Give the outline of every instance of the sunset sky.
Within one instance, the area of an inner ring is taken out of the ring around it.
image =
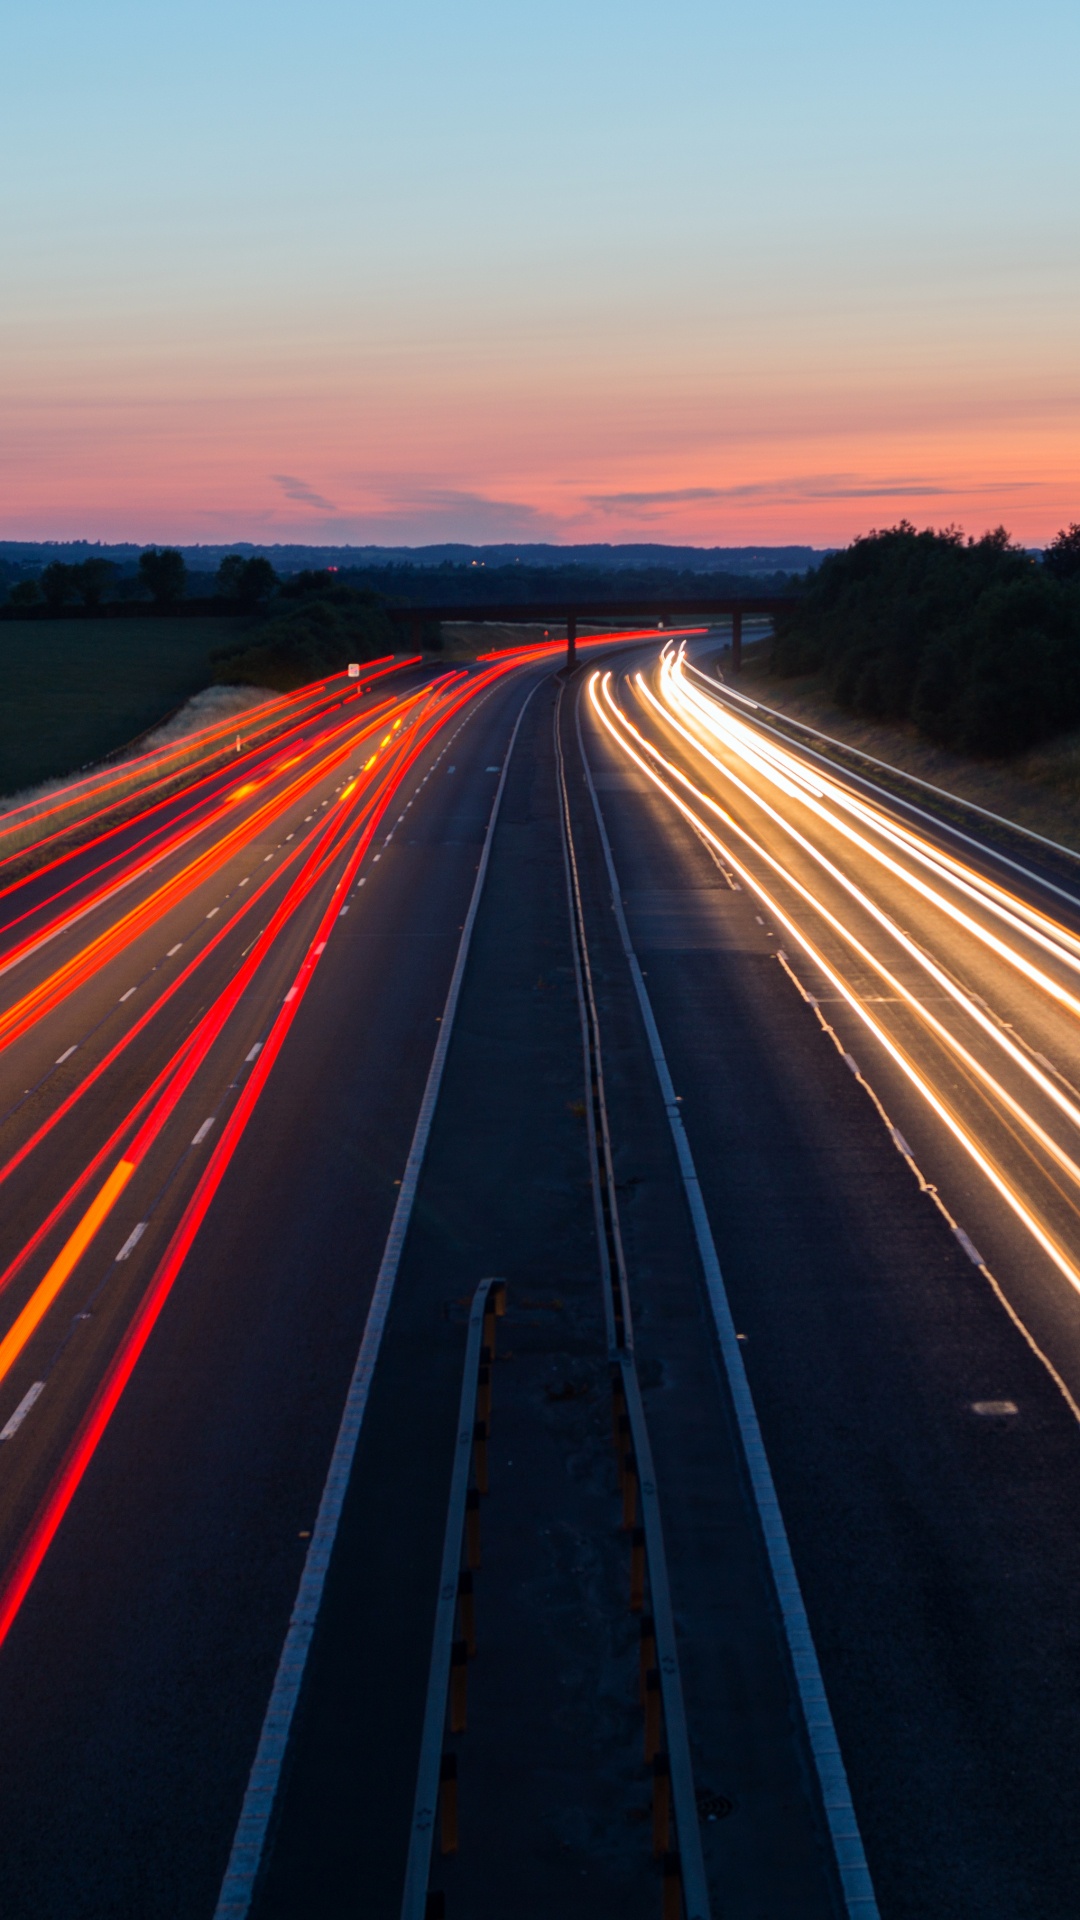
[[[1074,1],[914,0],[887,8],[860,0],[544,0],[393,1],[193,0],[182,10],[114,0],[7,0],[0,162],[0,538],[374,541],[647,539],[714,544],[839,541],[901,517],[978,532],[1001,521],[1033,545],[1080,515],[1080,279],[1076,89],[1080,12]]]

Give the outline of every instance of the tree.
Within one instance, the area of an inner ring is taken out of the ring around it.
[[[219,595],[229,598],[240,598],[240,585],[247,562],[242,554],[227,554],[220,562],[216,576],[216,585]]]
[[[231,554],[224,557],[219,566],[216,578],[218,592],[225,597],[235,599],[243,603],[253,605],[269,597],[278,584],[278,577],[271,563],[263,556],[244,557],[238,554]]]
[[[76,581],[76,568],[58,561],[54,561],[46,566],[41,575],[40,582],[41,590],[51,610],[57,610],[75,597],[77,588]]]
[[[184,598],[187,570],[182,554],[173,548],[158,549],[151,547],[140,553],[138,565],[140,582],[149,590],[156,604],[160,606],[174,604]]]
[[[74,578],[75,589],[86,607],[95,608],[99,606],[116,570],[114,563],[99,557],[92,557],[70,570]]]
[[[1043,554],[1043,566],[1058,579],[1071,580],[1080,577],[1080,523],[1072,523],[1068,528],[1060,530]]]
[[[41,599],[41,590],[37,581],[32,578],[26,578],[17,582],[11,589],[9,595],[9,603],[19,608],[27,608],[37,605]]]

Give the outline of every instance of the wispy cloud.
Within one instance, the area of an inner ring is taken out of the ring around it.
[[[336,512],[335,505],[319,494],[300,478],[282,474],[276,474],[271,476],[289,500],[313,507],[323,511]]]
[[[795,505],[810,501],[861,499],[944,499],[1010,493],[1034,483],[1017,482],[953,484],[917,477],[889,477],[878,479],[852,474],[814,474],[718,487],[701,487],[667,490],[614,492],[586,496],[587,504],[603,514],[618,516],[631,512],[655,518],[668,508],[691,502],[765,502],[778,505]]]
[[[483,542],[557,538],[560,524],[551,514],[525,502],[494,498],[476,491],[397,477],[380,482],[367,475],[360,484],[377,500],[359,516],[375,538],[442,541]]]

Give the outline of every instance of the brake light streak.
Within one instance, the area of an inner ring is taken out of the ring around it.
[[[5,1636],[137,1361],[244,1132],[354,885],[364,884],[358,870],[422,752],[460,715],[458,729],[514,663],[503,661],[473,677],[452,673],[400,701],[386,746],[341,784],[330,805],[276,870],[238,904],[237,910],[131,1029],[141,1031],[272,886],[286,889],[266,926],[249,945],[230,980],[87,1165],[0,1278],[1,1294],[81,1198],[83,1210],[0,1342],[0,1381],[10,1373],[59,1300],[160,1139],[173,1171],[154,1175],[157,1197],[144,1196],[139,1217],[92,1295],[96,1299],[111,1272],[129,1273],[131,1254],[149,1244],[144,1237],[154,1213],[192,1151],[190,1121],[171,1151],[165,1137],[174,1115],[183,1122],[182,1102],[220,1045],[229,1046],[229,1022],[302,907],[324,881],[331,882],[299,968],[260,1040],[244,1040],[243,1064],[252,1070],[233,1069],[226,1092],[237,1097],[198,1180],[61,1466],[0,1589],[0,1641]],[[132,1037],[125,1034],[0,1171],[2,1183],[117,1059]],[[201,1107],[217,1122],[220,1100]],[[355,727],[344,757],[352,755],[357,739]],[[195,1138],[206,1138],[205,1121]]]

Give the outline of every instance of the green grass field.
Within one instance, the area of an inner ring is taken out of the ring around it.
[[[0,794],[8,795],[46,779],[71,773],[126,744],[211,682],[210,652],[236,636],[236,622],[227,618],[173,619],[149,617],[132,619],[17,621],[0,623]]]

